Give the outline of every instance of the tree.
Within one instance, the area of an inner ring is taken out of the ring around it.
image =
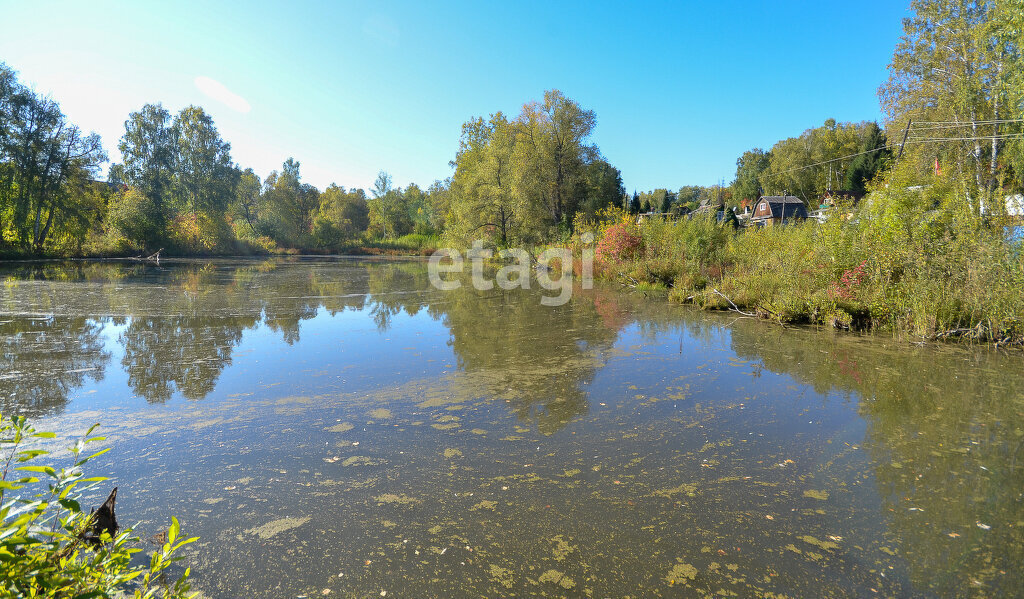
[[[13,71],[0,63],[0,240],[8,240],[25,249],[39,254],[56,230],[69,228],[84,232],[100,216],[87,184],[95,175],[99,166],[106,158],[99,137],[94,134],[84,135],[77,126],[69,123],[55,101],[37,95],[17,82]]]
[[[886,136],[877,123],[872,122],[867,125],[861,145],[859,149],[860,155],[854,158],[846,174],[844,189],[861,194],[866,193],[866,184],[874,178],[876,174],[884,168],[891,156],[891,152],[886,149]]]
[[[229,214],[235,221],[244,221],[252,234],[257,234],[256,226],[261,198],[261,181],[252,168],[248,168],[239,174],[233,202],[229,206]]]
[[[503,113],[494,113],[487,122],[481,118],[473,119],[464,124],[455,163],[456,171],[452,182],[453,198],[452,215],[457,234],[466,241],[485,232],[493,232],[500,246],[508,246],[513,238],[519,238],[532,214],[527,200],[520,185],[521,172],[516,168],[522,131],[516,123],[509,122]]]
[[[418,234],[430,234],[436,231],[431,224],[432,220],[431,214],[432,208],[429,202],[428,196],[416,183],[411,183],[402,193],[403,197],[402,202],[407,212],[412,227],[412,231]]]
[[[162,239],[165,233],[163,215],[158,213],[158,206],[138,188],[130,188],[116,193],[111,200],[108,216],[108,225],[136,249],[145,249],[151,241]]]
[[[635,191],[630,201],[629,206],[629,212],[633,214],[639,214],[642,208],[641,203],[640,195]]]
[[[807,129],[799,136],[782,140],[776,143],[767,154],[768,167],[761,171],[756,180],[765,194],[775,195],[797,195],[811,206],[827,191],[834,190],[844,185],[853,158],[864,148],[865,140],[874,123],[838,123],[833,119],[829,119],[820,127]]]
[[[380,171],[371,192],[373,198],[368,202],[369,214],[369,232],[375,235],[389,239],[397,238],[410,232],[412,228],[412,223],[402,190],[393,188],[391,176],[386,171]]]
[[[585,110],[576,102],[567,98],[558,90],[545,91],[543,102],[532,102],[525,105],[518,121],[525,143],[521,145],[521,160],[530,165],[529,169],[538,175],[529,180],[529,194],[540,200],[549,213],[551,223],[556,227],[571,222],[585,189],[583,166],[599,157],[597,147],[586,143],[596,124],[596,116],[593,111]]]
[[[289,157],[283,164],[281,172],[273,171],[265,180],[261,204],[259,210],[259,225],[257,229],[261,234],[269,236],[278,243],[294,247],[303,245],[311,232],[314,213],[319,204],[319,191],[313,186],[301,182],[300,163]]]
[[[1024,5],[1018,0],[914,0],[911,4],[912,16],[903,21],[904,33],[894,52],[889,68],[890,78],[878,89],[882,106],[893,129],[902,129],[910,118],[921,123],[914,127],[912,141],[931,139],[928,151],[916,153],[923,173],[933,158],[952,160],[959,170],[973,178],[973,185],[985,196],[995,190],[999,171],[999,156],[1006,143],[1005,135],[1021,132],[1021,123],[1003,122],[1018,117],[1021,108],[1019,88],[1015,88],[1021,77],[1020,13]],[[975,199],[971,205],[976,214],[980,211],[980,203]]]
[[[741,201],[748,200],[752,203],[757,201],[760,196],[764,195],[759,176],[770,166],[771,155],[758,147],[743,153],[737,160],[737,167],[735,179],[732,185],[733,196]]]
[[[585,172],[586,186],[584,199],[579,208],[589,220],[593,220],[599,211],[609,206],[619,206],[625,193],[625,189],[622,182],[621,172],[603,158],[597,158],[585,166]]]
[[[445,230],[449,221],[451,206],[451,191],[452,179],[449,178],[443,181],[437,179],[429,186],[426,193],[427,203],[429,207],[428,216],[428,222],[432,231],[439,233]]]
[[[111,168],[114,178],[138,190],[146,200],[154,204],[153,209],[146,212],[155,216],[159,235],[163,236],[166,224],[170,219],[170,197],[174,181],[176,146],[171,114],[159,104],[145,104],[140,111],[130,114],[125,123],[125,132],[118,144],[124,162]]]
[[[320,247],[335,247],[356,237],[367,230],[369,223],[369,210],[365,193],[362,189],[347,191],[342,187],[332,184],[320,196],[320,204],[313,220],[313,238]]]
[[[660,208],[660,212],[667,214],[671,211],[673,205],[676,199],[676,194],[667,190],[666,190],[662,198]]]
[[[175,155],[174,162],[174,188],[179,212],[187,211],[193,214],[205,214],[222,218],[233,195],[240,175],[233,165],[230,154],[230,144],[222,140],[210,116],[198,106],[187,106],[175,118],[172,125]]]

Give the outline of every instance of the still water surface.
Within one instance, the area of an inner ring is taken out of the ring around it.
[[[391,597],[506,596],[632,597],[701,595],[823,597],[1019,595],[1024,587],[1024,375],[1021,355],[955,347],[918,347],[879,339],[791,329],[725,315],[703,313],[607,288],[579,290],[565,307],[542,307],[539,290],[439,292],[430,287],[424,261],[298,260],[164,262],[159,266],[128,264],[21,265],[0,267],[0,410],[34,416],[38,429],[73,434],[98,421],[115,448],[95,467],[119,486],[119,517],[139,524],[143,537],[160,531],[176,513],[186,531],[202,537],[188,556],[204,597],[386,596]]]

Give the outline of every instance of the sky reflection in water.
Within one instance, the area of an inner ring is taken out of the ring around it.
[[[440,292],[430,289],[424,261],[291,260],[169,262],[159,268],[134,264],[31,265],[0,269],[0,408],[37,417],[40,426],[72,434],[99,420],[116,448],[98,468],[115,479],[124,521],[141,520],[143,533],[157,532],[176,513],[188,531],[202,537],[191,555],[198,587],[208,596],[379,595],[685,596],[719,593],[829,596],[1008,595],[1022,588],[1024,401],[1020,357],[964,348],[911,346],[877,339],[798,330],[687,309],[605,288],[581,291],[565,307],[542,307],[538,291]]]

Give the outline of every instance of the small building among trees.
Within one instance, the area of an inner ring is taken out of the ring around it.
[[[750,226],[767,226],[807,219],[807,213],[806,206],[800,198],[793,196],[761,196],[758,201],[750,217]]]

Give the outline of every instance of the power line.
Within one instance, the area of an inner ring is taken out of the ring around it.
[[[958,124],[935,124],[927,123],[922,126],[915,124],[910,128],[915,131],[929,131],[949,129],[955,130],[970,127],[984,127],[1020,123],[1024,122],[1024,119],[1005,119],[996,121],[977,121]]]
[[[883,150],[888,149],[888,146],[882,146],[880,147],[833,159],[795,168],[777,172],[772,174],[782,174],[802,170],[835,162]]]
[[[1013,134],[1006,134],[982,136],[947,138],[940,137],[936,138],[908,138],[904,143],[932,143],[946,141],[966,141],[983,140],[988,141],[995,140],[999,141],[1011,139],[1024,138],[1024,133],[1017,133]],[[803,170],[845,160],[859,156],[889,149],[888,145],[832,159],[773,173],[779,175]],[[1024,122],[1024,119],[1007,119],[995,121],[975,121],[972,123],[979,124],[985,123],[994,124]],[[920,124],[927,125],[940,124],[945,125],[953,122],[926,122]],[[912,129],[916,128],[918,123],[911,124]]]
[[[1016,133],[1014,134],[1007,134],[983,136],[959,137],[916,138],[910,138],[907,142],[926,143],[949,141],[976,141],[980,140],[985,141],[1014,139],[1024,137],[1024,133]]]
[[[1024,122],[1024,119],[995,119],[993,120],[959,121],[940,121],[916,122],[911,126],[918,127],[946,126],[959,127],[987,124],[996,124],[1020,122]]]

